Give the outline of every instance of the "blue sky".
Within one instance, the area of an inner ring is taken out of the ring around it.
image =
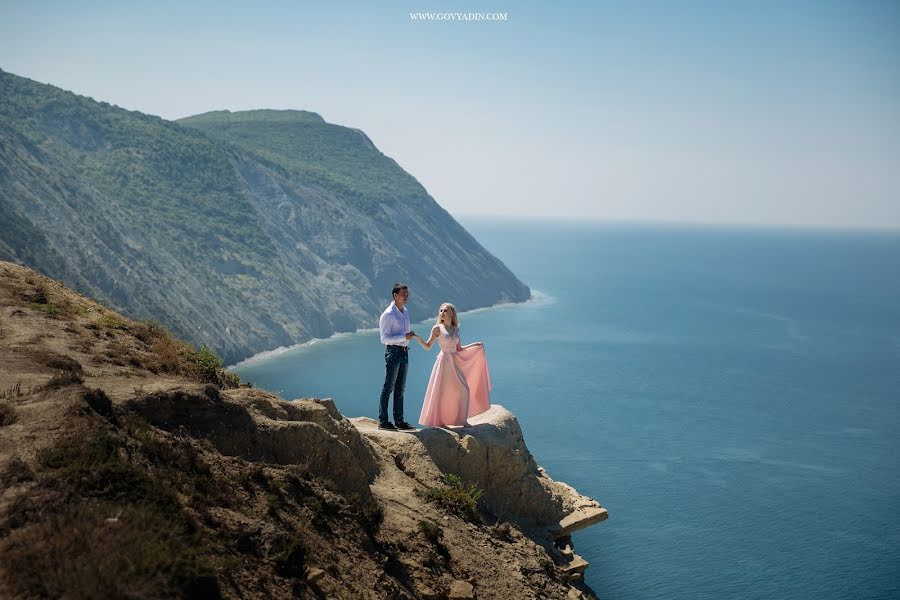
[[[606,219],[900,228],[900,2],[562,2],[423,0],[368,2],[50,2],[0,1],[0,69],[133,109],[172,119],[215,109],[292,108],[316,111],[329,121],[363,129],[383,151],[412,173],[449,212]],[[507,12],[504,22],[415,22],[409,12]]]

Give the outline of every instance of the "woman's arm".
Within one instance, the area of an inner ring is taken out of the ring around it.
[[[461,338],[458,338],[457,343],[457,351],[459,351],[475,347],[482,346],[483,346],[483,342],[476,342],[463,346],[461,344]]]
[[[432,346],[438,337],[440,333],[439,327],[437,325],[433,327],[429,340],[426,342],[422,340],[422,338],[417,335],[415,337],[422,347],[426,350],[430,350]]]

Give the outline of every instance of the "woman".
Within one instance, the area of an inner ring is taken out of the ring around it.
[[[489,398],[491,383],[483,343],[478,342],[464,346],[460,345],[459,328],[456,308],[451,304],[445,303],[440,306],[437,321],[427,342],[417,335],[416,339],[428,351],[437,340],[441,350],[436,359],[427,388],[419,422],[426,426],[468,425],[467,418],[485,412],[490,406]]]

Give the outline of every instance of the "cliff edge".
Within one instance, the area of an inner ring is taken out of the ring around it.
[[[573,554],[569,532],[605,519],[607,513],[597,502],[548,477],[530,455],[515,417],[499,405],[473,420],[470,428],[421,430],[409,433],[379,431],[368,418],[345,419],[331,399],[282,399],[266,391],[240,386],[210,355],[182,343],[152,324],[133,322],[24,267],[0,262],[0,555],[0,596],[282,598],[591,598],[594,594],[583,582],[584,561]]]

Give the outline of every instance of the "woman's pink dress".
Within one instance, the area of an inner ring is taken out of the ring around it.
[[[476,346],[457,351],[459,336],[458,327],[452,336],[443,325],[439,325],[440,334],[437,340],[441,350],[437,356],[427,388],[419,423],[426,426],[464,425],[468,418],[487,411],[490,406],[490,398],[491,382],[485,352],[483,346]]]

